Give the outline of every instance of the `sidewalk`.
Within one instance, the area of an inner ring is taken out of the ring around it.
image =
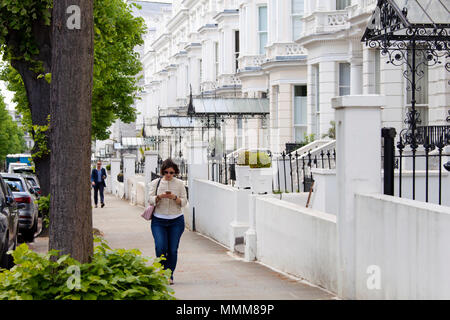
[[[224,247],[196,233],[186,229],[181,239],[177,268],[174,275],[174,285],[175,295],[178,299],[201,300],[219,299],[223,300],[240,299],[294,300],[301,299],[335,299],[335,296],[321,289],[278,273],[256,262],[246,262],[234,256]],[[125,201],[105,193],[105,208],[93,208],[93,226],[103,232],[111,248],[123,248],[127,249],[138,248],[144,256],[155,256],[153,239],[150,228],[150,223],[141,218],[142,208],[130,205]],[[35,243],[29,245],[33,250],[42,251],[46,249],[47,238],[37,238]]]

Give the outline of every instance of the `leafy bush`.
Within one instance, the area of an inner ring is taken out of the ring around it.
[[[50,209],[49,211],[50,205],[50,195],[46,196],[42,196],[37,200],[39,211],[40,212],[42,213],[42,222],[45,228],[48,228],[49,224],[49,215]]]
[[[269,155],[265,152],[251,152],[249,156],[250,169],[251,168],[270,168],[271,166],[271,159]]]
[[[111,170],[111,165],[109,164],[106,165],[106,170],[109,171]]]
[[[250,152],[248,151],[240,151],[238,154],[237,164],[239,165],[248,166],[249,164],[249,156]]]
[[[148,260],[140,256],[142,254],[137,250],[130,250],[120,249],[112,250],[105,241],[98,237],[94,240],[101,243],[95,247],[92,262],[81,264],[67,255],[60,256],[55,249],[44,255],[31,251],[26,244],[22,244],[12,253],[16,265],[12,269],[0,272],[0,300],[6,300],[135,300],[174,300],[173,291],[169,286],[170,270],[164,270],[159,259],[155,259],[152,264],[147,264]]]

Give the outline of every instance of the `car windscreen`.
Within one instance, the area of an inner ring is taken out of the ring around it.
[[[9,186],[13,192],[24,192],[24,187],[21,180],[20,179],[10,178],[3,178],[4,180]]]
[[[29,184],[34,187],[37,187],[37,185],[36,181],[32,178],[26,178]]]

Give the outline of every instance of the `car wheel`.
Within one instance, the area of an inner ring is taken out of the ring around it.
[[[15,265],[14,263],[14,259],[12,255],[7,255],[7,268],[10,269]],[[15,239],[14,241],[14,245],[12,249],[13,250],[15,250],[17,247],[18,240],[17,231],[16,233]]]
[[[5,244],[4,248],[1,253],[0,258],[0,268],[8,268],[9,259],[7,254],[8,248],[7,244],[6,246]],[[8,239],[8,234],[7,237],[6,239]]]
[[[24,241],[27,242],[33,242],[35,237],[35,233],[37,232],[38,224],[37,219],[35,219],[34,222],[33,226],[28,230],[27,230],[22,233]]]

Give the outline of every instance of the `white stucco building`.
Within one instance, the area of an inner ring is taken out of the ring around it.
[[[144,80],[145,90],[136,106],[140,113],[137,123],[138,131],[145,123],[147,136],[163,135],[159,148],[163,157],[174,155],[178,141],[176,131],[157,130],[158,115],[185,115],[190,93],[196,98],[244,98],[269,100],[270,115],[265,119],[228,119],[222,125],[221,131],[216,133],[225,145],[225,151],[235,150],[241,147],[267,147],[276,152],[284,151],[287,142],[300,142],[312,134],[317,139],[327,135],[335,118],[330,99],[336,96],[378,93],[387,96],[387,105],[382,112],[383,126],[395,127],[398,132],[405,127],[404,118],[409,106],[409,93],[402,68],[388,63],[378,50],[368,48],[361,40],[377,1],[372,0],[175,0],[171,5],[160,6],[158,10],[141,12],[147,16],[148,33],[141,53],[144,66]],[[418,95],[418,109],[421,113],[422,125],[444,124],[450,99],[448,87],[449,74],[442,63],[426,69],[420,83],[423,88]],[[197,139],[207,139],[205,131],[196,134]]]

